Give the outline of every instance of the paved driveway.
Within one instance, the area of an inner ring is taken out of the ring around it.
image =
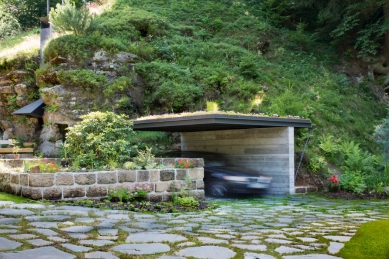
[[[139,255],[135,258],[155,258],[162,259],[203,258],[222,259],[227,258],[264,259],[282,258],[289,259],[306,258],[321,259],[340,258],[335,255],[354,234],[362,223],[388,217],[389,203],[364,201],[356,202],[329,200],[321,198],[298,196],[287,196],[245,200],[214,200],[220,205],[216,210],[190,213],[160,214],[145,214],[113,210],[99,210],[81,207],[34,204],[14,204],[7,202],[0,202],[0,257],[5,259],[48,258],[120,258],[134,258],[128,255]]]

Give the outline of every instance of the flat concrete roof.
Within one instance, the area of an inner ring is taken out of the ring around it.
[[[134,124],[133,129],[136,131],[154,131],[177,132],[187,132],[210,131],[220,130],[243,129],[255,128],[278,127],[312,128],[310,120],[303,119],[271,117],[261,116],[219,114],[215,113],[216,114],[187,115],[176,115],[171,117],[167,116],[155,116],[155,118],[143,118],[132,121]]]

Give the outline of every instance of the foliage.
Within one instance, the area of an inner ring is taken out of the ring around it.
[[[72,32],[76,35],[83,35],[97,30],[98,25],[94,16],[90,14],[89,9],[82,7],[77,9],[74,3],[69,0],[65,0],[63,5],[57,4],[55,9],[52,8],[49,15],[50,22],[54,25],[57,32],[63,33],[68,32]]]
[[[52,112],[54,112],[58,110],[59,106],[60,105],[55,105],[56,104],[52,105],[49,105],[44,107],[45,111]]]
[[[68,128],[67,138],[68,156],[71,158],[76,158],[80,159],[80,165],[91,167],[105,166],[109,165],[109,161],[113,160],[119,163],[123,163],[129,159],[132,153],[133,147],[130,141],[131,137],[134,133],[132,129],[132,122],[126,120],[125,115],[118,115],[111,112],[94,112],[81,116],[82,121],[76,125]]]
[[[120,93],[126,90],[132,86],[132,82],[131,78],[125,76],[121,76],[121,77],[116,78],[113,82],[109,84],[104,88],[103,92],[105,96],[111,97],[115,94]]]
[[[150,148],[146,146],[145,150],[139,150],[137,156],[136,155],[133,159],[133,162],[141,168],[144,169],[152,168],[156,165],[152,162],[155,156],[152,153],[152,148]]]
[[[327,163],[325,159],[325,157],[318,155],[314,155],[310,158],[310,162],[309,165],[312,172],[317,173],[318,171],[319,170],[323,168],[327,165]]]
[[[194,199],[194,197],[182,197],[176,196],[174,201],[172,201],[176,204],[187,207],[195,207],[199,206],[199,202]]]
[[[201,96],[202,92],[201,88],[194,85],[183,85],[172,82],[167,81],[161,84],[155,93],[156,98],[160,98],[163,101],[168,104],[171,112],[178,111],[182,111],[189,108],[191,104],[195,103],[197,99]]]
[[[11,37],[18,34],[20,30],[20,25],[18,21],[0,5],[0,40],[4,40],[6,38]]]
[[[60,37],[50,40],[46,46],[43,55],[45,60],[48,61],[58,56],[67,57],[82,65],[84,65],[85,60],[92,58],[95,51],[102,49],[110,53],[115,53],[121,51],[128,51],[127,47],[120,41],[113,39],[102,37],[99,33],[95,33],[91,35],[84,35],[80,36],[72,35],[64,35]]]
[[[173,144],[173,140],[170,134],[165,132],[145,131],[138,131],[135,135],[131,136],[131,143],[136,146],[137,150],[146,150],[146,147],[150,147],[151,150],[154,156],[156,155],[160,155],[166,152],[168,148],[169,147]],[[135,153],[134,156],[136,155]]]
[[[133,186],[129,184],[124,184],[124,182],[121,186],[113,187],[108,188],[108,199],[112,201],[116,200],[116,198],[120,202],[126,201],[127,202],[131,201],[136,198],[146,198],[147,194],[151,191],[151,188],[149,184],[142,184],[140,183]]]
[[[120,201],[118,202],[129,201],[132,199],[133,199],[133,193],[130,185],[122,184],[122,185],[115,188],[113,187],[108,188],[108,199],[111,200],[117,199]]]
[[[97,88],[102,88],[105,83],[107,82],[107,78],[103,75],[101,74],[97,74],[91,70],[85,69],[81,69],[77,70],[62,70],[57,73],[58,80],[63,84],[65,85],[77,87],[81,87],[89,91],[95,90]]]
[[[341,188],[346,191],[349,191],[357,193],[361,193],[366,190],[367,187],[364,181],[364,179],[361,173],[359,172],[355,172],[347,171],[343,173],[342,174],[339,179]]]
[[[101,21],[100,30],[103,34],[108,36],[113,35],[120,35],[124,38],[128,40],[137,40],[141,37],[151,37],[162,36],[168,28],[168,24],[163,17],[159,16],[154,13],[149,12],[145,10],[134,8],[130,8],[127,6],[122,9],[113,10],[102,14],[100,19]]]
[[[387,258],[389,251],[389,244],[387,240],[386,234],[389,227],[389,220],[379,220],[362,224],[350,241],[346,242],[344,247],[340,250],[339,254],[342,258],[351,259],[366,259]]]
[[[17,20],[23,30],[34,28],[39,26],[39,18],[47,15],[47,0],[26,0],[22,1],[16,0],[0,0],[0,7],[2,6],[6,11],[12,15],[13,19]],[[50,0],[50,6],[53,7],[58,3],[62,0]]]

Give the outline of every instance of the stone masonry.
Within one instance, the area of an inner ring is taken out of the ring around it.
[[[172,195],[172,191],[179,191],[185,187],[185,179],[191,178],[194,197],[200,200],[204,199],[204,179],[203,159],[189,159],[195,162],[195,168],[185,169],[172,168],[144,170],[124,170],[106,171],[84,172],[32,173],[0,172],[0,190],[9,193],[37,200],[41,199],[56,200],[93,199],[107,197],[109,188],[114,188],[123,185],[123,184],[133,186],[138,183],[149,184],[152,190],[148,196],[148,200],[153,201],[166,201],[171,199]],[[172,159],[159,159],[155,162],[167,165],[171,165]],[[171,188],[174,183],[175,188]]]

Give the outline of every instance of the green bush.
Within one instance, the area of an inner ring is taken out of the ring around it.
[[[140,37],[144,37],[149,36],[149,37],[166,35],[165,34],[169,26],[167,22],[161,17],[153,13],[144,10],[133,8],[128,8],[106,12],[101,15],[100,20],[101,20],[100,27],[102,33],[107,36],[112,35],[121,35],[128,40],[139,40]]]
[[[339,255],[341,258],[350,259],[384,259],[389,258],[389,243],[387,239],[387,233],[389,229],[389,220],[380,220],[363,224],[357,231],[350,241],[346,242],[344,248],[340,249]]]
[[[20,25],[16,18],[9,13],[0,5],[0,40],[2,40],[6,38],[11,37],[18,34],[20,30]]]
[[[91,91],[97,88],[102,88],[104,84],[106,84],[107,80],[105,76],[101,74],[97,74],[92,71],[92,70],[85,69],[82,69],[78,70],[62,70],[57,73],[57,76],[61,84],[78,87],[81,87],[89,91]]]
[[[66,137],[67,152],[69,157],[74,159],[76,158],[80,161],[80,166],[93,167],[108,167],[113,161],[119,163],[119,164],[129,160],[133,151],[133,146],[130,141],[132,136],[135,134],[132,129],[132,122],[126,120],[125,115],[118,115],[111,112],[93,112],[80,117],[83,120],[74,126],[69,128]]]
[[[194,104],[202,94],[202,90],[200,87],[193,85],[183,85],[173,82],[168,81],[163,83],[160,87],[158,87],[155,93],[156,98],[159,98],[166,103],[170,107],[169,111],[174,112],[174,111],[179,112],[190,108],[190,106]]]
[[[176,196],[173,202],[179,205],[187,207],[195,207],[199,206],[199,202],[194,199],[194,197],[180,197]]]
[[[343,173],[342,173],[340,177],[339,176],[340,185],[343,190],[352,192],[360,194],[361,193],[365,191],[367,187],[364,181],[364,177],[363,176],[360,172],[355,172],[347,171]]]
[[[64,5],[57,4],[55,9],[52,8],[49,15],[50,22],[54,25],[57,32],[63,33],[68,32],[72,32],[76,35],[83,35],[97,30],[98,26],[96,19],[94,17],[85,6],[83,6],[77,10],[76,6],[69,0],[65,0]]]

